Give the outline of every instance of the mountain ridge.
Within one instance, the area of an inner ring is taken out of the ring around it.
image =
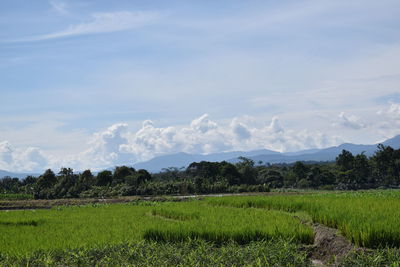
[[[342,150],[347,150],[355,154],[365,153],[368,156],[373,155],[377,149],[378,144],[382,144],[388,146],[398,149],[400,148],[400,134],[383,142],[370,145],[348,143],[344,143],[340,145],[321,149],[309,149],[301,151],[283,153],[266,149],[267,153],[262,153],[263,150],[228,152],[204,155],[198,154],[178,153],[156,157],[147,161],[134,164],[133,167],[139,169],[145,169],[151,172],[156,172],[160,171],[164,168],[173,167],[186,167],[191,163],[197,161],[222,161],[224,160],[232,163],[239,162],[238,157],[241,156],[247,157],[257,162],[262,161],[265,163],[292,163],[298,161],[333,161]],[[215,155],[219,155],[218,159],[211,160]],[[230,155],[231,153],[236,155],[232,157],[221,157]],[[178,157],[185,154],[185,158]]]

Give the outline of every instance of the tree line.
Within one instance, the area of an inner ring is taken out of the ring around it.
[[[39,199],[90,197],[103,197],[137,195],[152,195],[226,193],[249,192],[265,192],[271,189],[286,188],[297,188],[349,190],[380,188],[400,188],[400,149],[394,149],[390,146],[378,145],[378,149],[373,156],[368,157],[363,153],[355,155],[345,149],[336,158],[335,162],[296,162],[292,164],[272,164],[257,162],[240,156],[238,163],[234,164],[225,161],[221,162],[193,162],[186,168],[168,168],[153,174],[143,169],[137,170],[127,166],[118,166],[112,171],[106,170],[93,174],[89,169],[77,174],[70,168],[63,168],[56,174],[50,168],[38,177],[28,176],[24,179],[5,177],[0,180],[0,193],[21,193],[30,194]]]

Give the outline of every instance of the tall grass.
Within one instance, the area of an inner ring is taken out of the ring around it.
[[[238,245],[237,243],[231,242],[219,246],[213,243],[200,240],[194,240],[186,242],[167,242],[141,241],[129,243],[124,243],[116,245],[112,244],[106,244],[90,248],[73,249],[69,250],[39,251],[33,254],[24,256],[0,255],[0,266],[161,266],[264,266],[311,266],[306,250],[301,250],[299,245],[280,239],[275,239],[268,241],[254,242],[244,245]]]
[[[174,216],[181,220],[179,223],[173,223],[165,224],[161,227],[151,227],[146,230],[144,236],[147,239],[167,241],[179,241],[198,238],[220,243],[226,242],[232,240],[242,244],[257,240],[266,240],[279,237],[307,244],[313,242],[313,233],[310,227],[305,226],[288,214],[278,211],[265,211],[257,209],[240,209],[225,207],[212,207],[204,205],[200,202],[191,202],[187,203],[166,203],[163,207],[162,212],[158,211],[158,214],[164,215],[167,220]]]
[[[304,211],[308,213],[314,222],[318,222],[328,226],[340,229],[345,236],[349,238],[352,242],[360,246],[373,248],[382,247],[400,247],[400,191],[375,191],[371,192],[356,192],[342,193],[320,194],[294,195],[278,195],[272,196],[211,198],[206,201],[213,206],[228,206],[245,208],[252,207],[286,211],[290,212],[299,211]]]
[[[278,211],[265,211],[257,209],[240,209],[228,207],[214,207],[203,204],[199,201],[172,203],[165,202],[150,206],[123,204],[59,207],[48,210],[19,210],[0,213],[0,225],[0,251],[9,255],[23,255],[39,250],[76,249],[84,247],[91,248],[99,245],[138,241],[145,239],[163,241],[177,241],[195,239],[201,239],[221,243],[233,241],[245,244],[255,240],[278,238],[290,239],[297,242],[310,243],[313,239],[312,229],[299,223],[288,214]],[[38,222],[34,224],[26,224],[27,221]]]

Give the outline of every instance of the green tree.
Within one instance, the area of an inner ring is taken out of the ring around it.
[[[78,191],[80,192],[85,191],[89,189],[94,185],[95,185],[96,181],[95,177],[93,175],[90,170],[85,170],[85,171],[79,174],[78,183]]]
[[[248,158],[244,157],[239,157],[240,162],[236,163],[236,167],[241,175],[241,184],[254,184],[256,183],[257,175],[258,174],[256,168],[253,166],[255,165],[254,161]]]
[[[336,158],[336,163],[340,170],[343,171],[348,171],[353,169],[354,163],[354,157],[352,153],[346,150],[342,150],[341,154],[339,154]]]
[[[220,165],[219,170],[219,174],[225,179],[226,179],[229,185],[239,185],[241,180],[241,176],[235,165],[232,164],[227,162],[222,162]]]
[[[107,186],[111,184],[113,178],[112,176],[112,172],[108,170],[105,170],[98,173],[96,179],[96,185],[99,186]]]
[[[39,189],[46,189],[50,188],[57,182],[57,178],[53,171],[51,169],[47,169],[44,173],[44,174],[39,177],[37,181],[37,186],[38,184]]]
[[[302,179],[306,179],[309,169],[303,162],[298,161],[293,165],[292,170],[296,177],[297,182],[298,181]]]
[[[130,175],[134,175],[136,171],[135,170],[135,169],[130,167],[124,166],[117,166],[114,171],[112,179],[112,184],[114,185],[123,183],[125,181],[125,177],[126,177]]]
[[[64,167],[60,169],[60,170],[56,185],[54,187],[54,195],[57,197],[77,197],[79,192],[78,192],[77,188],[78,176],[73,173],[73,169]]]

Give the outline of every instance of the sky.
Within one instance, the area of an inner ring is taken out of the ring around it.
[[[91,169],[95,170],[144,161],[156,156],[180,152],[203,154],[227,151],[244,151],[265,148],[283,152],[334,146],[345,142],[374,144],[400,134],[400,1],[396,0],[280,0],[245,1],[233,0],[172,1],[106,0],[1,0],[0,8],[0,169],[17,172],[41,172],[47,168],[71,167],[77,170]]]

